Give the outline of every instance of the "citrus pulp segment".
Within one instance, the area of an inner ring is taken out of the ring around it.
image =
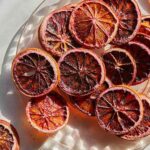
[[[139,124],[142,119],[143,115],[143,109],[141,100],[138,94],[134,91],[128,87],[124,86],[117,86],[108,89],[101,94],[97,99],[96,111],[96,115],[100,126],[104,129],[108,131],[110,131],[110,133],[118,135],[129,132],[131,130],[135,128]]]
[[[114,44],[119,45],[126,43],[130,41],[134,38],[138,31],[140,27],[141,19],[141,13],[137,3],[136,0],[102,0],[107,4],[109,5],[114,12],[118,18],[119,20],[119,25],[117,33],[113,41]]]
[[[126,50],[118,48],[113,48],[106,51],[103,56],[103,60],[105,64],[106,70],[106,75],[111,82],[115,85],[119,85],[123,84],[127,85],[131,85],[135,79],[136,75],[136,64],[133,58]]]
[[[150,36],[147,35],[142,33],[138,33],[134,39],[133,40],[133,41],[141,43],[148,47],[150,51]]]
[[[86,0],[88,1],[84,1],[78,4],[73,11],[70,18],[70,23],[69,25],[70,31],[75,39],[82,45],[86,47],[93,48],[100,48],[107,44],[111,42],[116,34],[116,33],[118,29],[118,20],[114,14],[111,10],[106,4],[101,1],[96,0],[94,1]]]
[[[40,27],[39,32],[39,40],[44,49],[48,52],[55,56],[59,57],[69,50],[79,46],[73,39],[70,34],[69,29],[69,24],[70,16],[74,7],[74,5],[69,5],[57,10],[56,10],[48,15],[43,21]]]
[[[19,147],[19,138],[17,132],[13,126],[9,123],[3,120],[0,120],[0,150],[17,150],[21,149]]]
[[[12,76],[15,83],[19,91],[25,95],[29,97],[38,97],[44,95],[48,93],[56,87],[60,77],[59,69],[57,64],[55,60],[52,57],[52,56],[45,52],[39,49],[35,48],[29,48],[25,50],[24,50],[17,54],[13,61],[12,68]]]
[[[42,97],[36,98],[32,98],[31,101],[29,101],[27,105],[26,110],[27,117],[30,123],[33,127],[39,131],[46,133],[53,133],[64,127],[67,123],[69,118],[69,110],[67,105],[62,96],[57,93],[53,92],[52,92],[47,95]]]
[[[128,140],[136,140],[143,137],[150,135],[150,98],[147,97],[143,95],[141,97],[144,110],[144,112],[142,120],[138,126],[137,127],[126,134],[121,136],[121,138]]]
[[[146,35],[150,36],[150,15],[146,15],[148,16],[144,16],[142,19],[141,27],[140,28],[139,32],[141,33],[148,34]]]
[[[127,44],[122,46],[122,48],[126,49],[132,56],[134,59],[136,63],[137,68],[137,72],[135,82],[134,80],[133,85],[136,85],[141,83],[148,79],[150,76],[150,49],[146,46],[145,45],[138,42],[130,42]]]
[[[74,104],[72,105],[83,113],[87,115],[88,116],[95,116],[96,102],[97,97],[101,94],[99,93],[101,93],[110,87],[111,87],[111,84],[108,79],[100,86],[91,94],[87,96],[82,97],[78,97],[70,96],[71,103]]]
[[[87,95],[91,93],[100,85],[104,82],[105,78],[105,69],[104,65],[102,61],[97,55],[90,51],[85,49],[83,49],[79,48],[81,49],[76,49],[69,51],[64,55],[60,58],[59,63],[60,72],[61,80],[59,86],[61,89],[69,95],[76,96],[83,96]]]

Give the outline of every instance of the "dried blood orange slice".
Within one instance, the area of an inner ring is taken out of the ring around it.
[[[78,97],[70,96],[71,103],[72,103],[74,107],[75,105],[75,109],[76,108],[80,111],[88,116],[95,116],[96,102],[97,97],[101,94],[99,93],[101,93],[107,89],[112,86],[109,80],[107,79],[102,85],[97,88],[99,89],[97,89],[91,94],[87,96],[82,97]]]
[[[3,120],[0,120],[0,150],[17,150],[21,149],[19,147],[19,137],[17,133],[15,128],[9,123]]]
[[[147,35],[142,33],[138,33],[134,39],[132,40],[140,43],[141,43],[148,47],[150,50],[150,36]]]
[[[111,10],[106,4],[101,1],[96,1],[98,0],[93,1],[87,0],[88,1],[84,1],[78,4],[73,11],[70,18],[70,23],[69,27],[72,34],[77,41],[82,45],[92,48],[100,48],[107,44],[111,42],[114,37],[115,36],[118,29],[118,20],[114,14]]]
[[[132,56],[136,62],[137,70],[136,78],[133,84],[134,85],[140,84],[141,83],[148,79],[150,76],[150,49],[146,46],[145,45],[138,42],[129,42],[129,43],[123,46],[122,47],[128,51]]]
[[[54,55],[59,57],[65,52],[78,46],[71,36],[68,28],[69,24],[70,16],[74,7],[74,5],[69,5],[62,8],[51,13],[45,18],[40,27],[39,32],[39,40],[44,49]]]
[[[117,86],[108,89],[101,94],[98,98],[97,100],[96,111],[96,115],[98,119],[99,123],[100,126],[113,134],[119,135],[125,133],[126,133],[135,128],[140,122],[143,116],[143,109],[141,100],[137,93],[128,87],[124,86]]]
[[[62,90],[69,95],[76,96],[84,96],[89,94],[94,91],[97,87],[103,83],[105,78],[105,68],[103,63],[101,59],[95,54],[85,49],[79,48],[81,49],[76,49],[69,51],[60,58],[59,63],[60,72],[61,80],[59,85]]]
[[[106,68],[106,75],[111,82],[115,85],[120,85],[122,84],[131,85],[135,79],[136,73],[136,64],[133,58],[126,50],[118,48],[113,48],[106,51],[106,52],[103,56],[103,60],[105,64]]]
[[[144,110],[144,112],[142,120],[138,126],[129,132],[124,135],[121,136],[121,138],[128,140],[134,140],[150,135],[150,99],[147,97],[143,95],[141,97]]]
[[[64,127],[67,124],[69,116],[69,110],[67,105],[62,96],[55,92],[52,92],[47,95],[42,97],[36,98],[32,98],[31,101],[29,101],[27,105],[26,110],[27,117],[32,126],[39,131],[46,133],[53,133]]]
[[[35,48],[29,48],[21,52],[14,58],[12,66],[12,73],[13,79],[19,91],[25,95],[31,97],[38,97],[46,94],[56,87],[60,77],[59,69],[57,64],[55,60],[47,53],[39,49]]]
[[[103,0],[104,2],[110,6],[115,13],[119,20],[119,28],[116,36],[113,41],[114,44],[120,45],[130,41],[134,38],[140,27],[141,19],[141,13],[137,3],[135,0]]]
[[[148,34],[146,35],[150,36],[150,15],[146,15],[148,16],[144,16],[142,19],[141,27],[140,28],[139,32],[141,33]]]

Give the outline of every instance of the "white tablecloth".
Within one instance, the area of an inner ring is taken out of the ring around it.
[[[0,0],[0,70],[1,68],[1,67],[5,53],[10,42],[14,35],[23,23],[27,20],[29,16],[36,7],[42,0]]]

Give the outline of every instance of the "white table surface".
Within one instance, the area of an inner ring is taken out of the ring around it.
[[[36,7],[42,0],[0,0],[0,69],[1,71],[1,67],[5,53],[10,42],[14,35],[22,25],[28,18],[32,12]]]
[[[36,7],[42,0],[0,0],[0,70],[1,72],[1,68],[4,56],[8,46],[10,42],[14,35],[22,25],[25,22]],[[138,0],[141,2],[146,2],[149,0]],[[145,149],[146,150],[150,150],[150,146]]]

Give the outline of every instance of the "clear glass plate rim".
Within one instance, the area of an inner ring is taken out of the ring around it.
[[[16,48],[17,48],[16,51],[16,55],[19,50],[19,45],[24,32],[25,32],[25,30],[28,24],[28,22],[30,19],[31,17],[32,19],[32,15],[33,16],[36,11],[37,13],[37,11],[45,1],[46,1],[48,0],[44,0],[41,2],[40,3],[34,10],[31,14],[30,16],[24,24],[22,31],[18,40],[18,42]]]

